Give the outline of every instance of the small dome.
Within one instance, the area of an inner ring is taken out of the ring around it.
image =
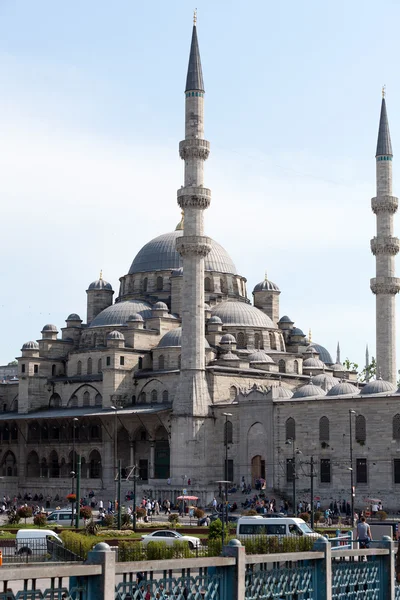
[[[43,326],[42,332],[51,332],[58,333],[58,331],[57,327],[53,324],[47,324]]]
[[[327,392],[327,396],[350,395],[355,395],[360,393],[360,389],[353,385],[347,381],[338,383],[334,386]]]
[[[317,358],[313,358],[311,357],[303,361],[303,367],[310,368],[316,368],[320,369],[325,367],[324,363],[322,361]]]
[[[296,327],[291,330],[291,336],[300,336],[305,337],[305,335],[303,331],[299,328]]]
[[[171,277],[182,277],[183,275],[183,269],[182,267],[178,267],[180,268],[173,269],[171,273]]]
[[[345,366],[340,363],[336,363],[332,365],[331,366],[330,368],[334,371],[339,371],[341,372],[346,371]]]
[[[118,302],[106,308],[97,315],[90,324],[90,328],[101,326],[119,326],[124,325],[130,316],[135,313],[140,313],[145,318],[149,318],[152,316],[151,307],[148,303],[137,300],[131,300],[127,301]]]
[[[212,316],[209,320],[208,318],[207,324],[221,324],[222,326],[222,320],[217,316]]]
[[[100,278],[94,281],[89,285],[88,289],[91,290],[112,290],[112,288],[111,284],[106,281],[102,278],[102,275],[100,275]]]
[[[212,314],[220,317],[224,324],[228,325],[245,326],[272,329],[276,329],[276,326],[268,316],[260,310],[249,304],[237,301],[227,301],[218,304],[212,308]]]
[[[333,361],[331,356],[329,352],[326,348],[321,345],[312,342],[310,345],[314,348],[319,355],[319,359],[325,363],[327,365],[332,365],[334,361]]]
[[[266,278],[263,281],[257,284],[256,285],[253,290],[253,294],[257,292],[266,291],[280,291],[277,285],[271,281]]]
[[[278,322],[279,323],[285,323],[292,324],[294,323],[287,315],[283,315]]]
[[[166,333],[161,339],[157,347],[159,348],[166,347],[180,347],[182,338],[182,327],[177,328],[173,329]],[[207,340],[205,340],[205,347],[208,348],[210,347]]]
[[[334,386],[339,383],[340,383],[339,379],[336,378],[330,375],[325,373],[321,373],[313,377],[313,383],[318,386],[328,391]]]
[[[270,357],[264,352],[260,350],[249,355],[248,359],[250,363],[264,363],[275,364],[271,357]]]
[[[284,386],[280,384],[281,385],[273,386],[273,397],[276,398],[291,398],[293,397],[293,393],[291,390]]]
[[[67,318],[66,321],[81,321],[80,317],[79,315],[75,313],[71,313]]]
[[[309,345],[308,345],[305,351],[305,354],[316,355],[320,354],[318,352],[312,344],[311,344]]]
[[[225,334],[221,337],[220,344],[236,344],[236,340],[234,336],[231,334]],[[214,318],[213,316],[212,318]]]
[[[155,303],[152,308],[154,310],[161,310],[168,311],[168,307],[164,302],[158,301],[160,302]]]
[[[293,395],[293,398],[301,398],[321,396],[325,396],[326,392],[321,387],[317,386],[311,381],[310,382],[298,388]]]
[[[138,313],[134,313],[128,317],[127,322],[143,322],[144,320],[142,316]]]
[[[125,338],[123,334],[116,330],[114,330],[107,335],[107,340],[125,340]]]
[[[25,343],[24,343],[22,347],[22,350],[38,350],[39,348],[39,344],[35,341],[29,341]]]
[[[392,393],[396,390],[395,386],[391,383],[383,380],[381,378],[371,381],[362,388],[361,393],[363,395],[370,395],[384,393],[384,392],[388,393]]]
[[[233,353],[231,352],[227,352],[227,353],[222,355],[222,360],[227,360],[225,361],[232,360],[239,360],[239,357]]]

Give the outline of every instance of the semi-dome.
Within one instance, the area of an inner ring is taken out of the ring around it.
[[[181,257],[176,250],[176,240],[183,235],[183,230],[178,230],[172,232],[160,235],[149,242],[140,250],[134,259],[129,270],[129,274],[154,271],[179,269],[182,265],[182,261]],[[237,273],[235,265],[225,249],[212,239],[211,241],[211,251],[205,258],[205,271],[210,271],[233,274]]]
[[[89,325],[89,328],[101,326],[120,326],[125,324],[130,316],[135,313],[139,313],[144,319],[152,317],[151,307],[149,303],[137,300],[130,300],[128,301],[118,302],[106,308],[97,315]]]
[[[297,389],[293,395],[293,398],[301,398],[321,396],[325,396],[327,392],[320,387],[316,385],[311,381],[305,385],[304,385]]]
[[[321,387],[327,391],[328,391],[334,386],[339,383],[340,383],[339,379],[336,378],[328,374],[324,373],[321,373],[313,377],[313,383],[318,386]]]
[[[143,322],[144,320],[142,316],[138,313],[133,313],[135,314],[132,314],[128,317],[127,322]]]
[[[276,284],[269,280],[265,277],[265,279],[261,282],[257,284],[256,285],[253,290],[253,294],[257,292],[266,291],[271,291],[280,292],[279,288]]]
[[[182,327],[177,328],[173,329],[166,333],[161,339],[157,347],[159,348],[166,347],[180,347],[182,339]],[[209,341],[205,340],[205,347],[208,348],[210,347],[208,342]]]
[[[212,314],[220,317],[224,325],[234,325],[239,327],[246,326],[256,328],[264,328],[273,329],[277,327],[267,315],[252,305],[236,301],[227,301],[218,304],[212,308]]]
[[[337,383],[335,386],[334,386],[327,392],[327,396],[352,395],[360,394],[360,389],[353,385],[347,381]]]
[[[125,339],[124,335],[120,332],[116,330],[114,330],[107,335],[107,340],[123,340]]]
[[[325,367],[324,363],[322,361],[315,357],[310,357],[303,361],[303,367],[310,368],[316,368],[320,369]]]
[[[51,332],[58,333],[58,330],[56,325],[52,324],[47,324],[43,326],[42,332]]]
[[[264,352],[260,350],[257,351],[249,355],[248,359],[250,363],[264,363],[275,364],[272,358],[269,356]]]
[[[232,344],[232,343],[236,344],[236,338],[231,334],[225,334],[221,337],[220,344]],[[218,316],[217,318],[219,318]]]
[[[112,285],[106,281],[101,277],[100,278],[94,281],[89,285],[88,290],[112,290]]]
[[[152,310],[161,310],[168,311],[168,307],[164,302],[160,301],[154,304],[152,308],[154,309]]]
[[[67,317],[66,321],[81,321],[81,319],[79,315],[75,313],[72,313]]]
[[[371,381],[362,388],[361,393],[363,395],[370,395],[384,393],[384,392],[388,393],[392,393],[396,390],[395,386],[391,383],[380,378],[375,380]]]
[[[22,350],[38,350],[39,348],[39,344],[35,341],[29,341],[25,343],[24,343],[22,347]]]
[[[209,320],[208,318],[207,324],[222,324],[222,320],[217,316],[212,316]]]
[[[320,360],[324,362],[327,365],[332,365],[334,361],[333,361],[331,356],[329,352],[326,348],[319,344],[311,342],[310,344],[316,351],[319,355]]]

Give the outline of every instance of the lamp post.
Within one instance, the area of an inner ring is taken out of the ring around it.
[[[115,469],[114,474],[115,472],[114,479],[115,483],[114,513],[117,505],[118,493],[118,461],[117,456],[118,452],[117,445],[118,441],[117,420],[118,409],[122,407],[116,406],[109,407],[114,411],[115,418],[114,423],[114,465]],[[120,508],[118,506],[118,511]]]
[[[349,471],[350,469],[351,487],[351,526],[354,527],[354,498],[355,494],[354,483],[353,455],[353,450],[352,427],[352,415],[356,415],[356,411],[349,409],[349,432],[350,438],[349,442],[350,456],[350,466]]]
[[[76,467],[75,454],[75,444],[76,430],[76,426],[79,420],[75,417],[72,421],[73,421],[73,428],[72,435],[73,433],[72,456],[72,470],[70,474],[72,479],[71,484],[71,493],[74,494],[75,488]],[[74,519],[74,512],[75,502],[72,502],[72,515],[71,526],[73,525]],[[78,497],[76,501],[79,501]]]
[[[295,440],[292,438],[288,438],[285,443],[292,446],[292,495],[293,515],[295,516],[297,515],[296,498],[296,455],[302,453],[299,449],[295,447]]]
[[[225,493],[225,499],[223,512],[222,531],[222,548],[224,544],[224,520],[227,527],[228,527],[228,482],[228,421],[229,417],[232,417],[232,413],[225,412],[222,416],[225,416],[224,435],[225,453],[224,473]]]

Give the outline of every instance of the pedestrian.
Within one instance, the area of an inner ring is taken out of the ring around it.
[[[358,540],[360,549],[369,548],[369,544],[372,539],[371,529],[364,516],[363,515],[357,525],[356,534],[356,540]]]
[[[377,511],[378,513],[379,507],[378,505],[375,501],[372,505],[372,515],[373,517],[376,516]]]

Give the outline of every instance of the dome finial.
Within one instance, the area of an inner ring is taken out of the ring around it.
[[[267,271],[265,271],[265,280],[269,279],[268,278],[267,275]]]
[[[103,279],[102,270],[100,270],[99,280],[101,281]]]
[[[386,92],[386,85],[385,83],[382,87],[382,98],[385,98]]]
[[[311,328],[309,328],[309,334],[308,339],[309,343],[312,343],[312,335]]]
[[[177,226],[175,230],[177,231],[184,230],[184,212],[182,209],[181,214],[181,219]]]
[[[196,26],[197,22],[197,8],[194,9],[193,20],[193,25]]]

